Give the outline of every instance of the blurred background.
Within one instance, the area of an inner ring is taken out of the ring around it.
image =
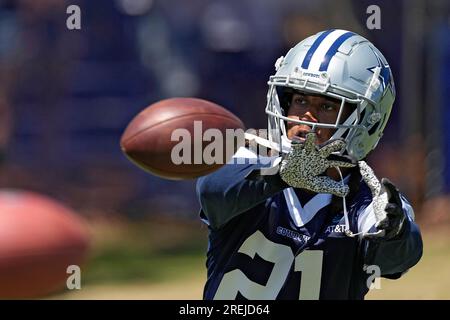
[[[324,29],[339,28],[351,30],[368,38],[384,53],[393,71],[398,96],[383,139],[369,160],[379,176],[388,176],[412,202],[424,236],[424,256],[419,264],[398,281],[383,280],[382,289],[369,292],[368,299],[450,299],[450,120],[450,2],[443,0],[382,1],[368,0],[238,0],[98,0],[94,1],[32,0],[0,0],[0,187],[31,190],[48,195],[75,209],[88,223],[94,241],[90,257],[82,270],[82,289],[58,294],[54,298],[201,299],[206,273],[207,230],[198,217],[199,207],[195,193],[195,181],[174,182],[151,176],[131,164],[122,154],[119,145],[120,136],[128,123],[141,109],[161,99],[178,96],[193,96],[213,101],[228,108],[242,119],[248,128],[266,128],[265,102],[268,77],[274,73],[274,61],[302,39]],[[74,3],[81,8],[81,30],[68,30],[66,8]],[[379,5],[382,29],[368,30],[366,23],[371,14],[365,12],[370,5]]]

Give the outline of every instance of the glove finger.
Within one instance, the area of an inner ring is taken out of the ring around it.
[[[357,163],[354,159],[349,156],[345,156],[339,155],[331,154],[325,159],[333,162],[337,162],[346,163],[338,166],[346,167],[350,168],[351,167],[355,167]]]
[[[318,185],[320,190],[315,192],[328,193],[330,193],[340,197],[343,197],[347,195],[349,191],[349,189],[348,185],[336,181],[326,176],[319,176],[314,179],[317,186]]]
[[[335,139],[337,140],[332,140],[328,141],[324,144],[322,144],[319,148],[319,154],[324,158],[328,157],[332,152],[336,152],[342,150],[345,146],[346,145],[345,141],[344,141],[340,139]]]
[[[382,178],[381,182],[385,189],[388,194],[388,196],[389,202],[399,204],[397,205],[401,205],[402,202],[401,201],[400,194],[398,189],[390,180],[386,178]]]
[[[328,161],[329,167],[339,167],[348,168],[355,167],[356,165],[352,163],[341,161]]]
[[[305,150],[309,153],[313,151],[315,149],[315,145],[316,135],[314,132],[310,132],[306,134],[305,143],[304,141],[304,146]]]
[[[295,136],[291,138],[291,143],[292,147],[294,145],[299,145],[299,144],[303,145],[303,142],[300,137]]]
[[[381,191],[381,184],[377,177],[375,175],[373,171],[368,164],[364,161],[359,161],[358,163],[360,170],[361,175],[363,179],[370,189],[372,193],[372,196],[375,197],[379,195]]]
[[[294,154],[296,153],[300,153],[304,148],[305,146],[303,141],[301,142],[297,140],[292,140],[291,145],[291,149],[289,153],[287,153],[285,157],[290,157]]]

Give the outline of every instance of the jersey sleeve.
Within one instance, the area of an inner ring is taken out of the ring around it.
[[[213,173],[198,179],[196,187],[197,194],[201,207],[200,218],[213,229],[218,229],[236,216],[256,206],[288,186],[279,176],[277,172],[273,174],[261,174],[261,169],[271,167],[274,162],[268,161],[261,161],[261,158],[249,156],[248,151],[240,150],[232,161]],[[244,157],[240,157],[239,153],[244,153]]]
[[[412,207],[403,195],[401,196],[403,212],[406,216],[405,223],[406,225],[400,237],[386,241],[375,241],[363,240],[363,245],[365,249],[365,265],[375,265],[379,267],[383,277],[394,279],[398,278],[419,261],[423,252],[423,245],[420,230],[418,226],[414,221],[414,212]],[[372,207],[370,204],[358,218],[358,223],[359,231],[375,231],[375,221]]]

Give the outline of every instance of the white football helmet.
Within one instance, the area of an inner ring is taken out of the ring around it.
[[[308,125],[313,129],[322,127],[337,129],[331,139],[342,138],[346,140],[346,149],[341,151],[341,154],[349,155],[358,161],[365,158],[369,152],[375,148],[382,135],[390,114],[395,97],[395,90],[393,78],[389,65],[383,55],[371,42],[355,33],[343,30],[327,30],[316,34],[302,41],[290,50],[285,57],[280,57],[275,64],[276,71],[275,75],[270,76],[266,110],[268,117],[268,137],[271,145],[281,146],[278,150],[284,150],[284,144],[291,144],[286,134],[285,121]],[[335,123],[317,123],[287,118],[283,95],[292,90],[296,90],[306,93],[320,94],[341,100],[341,107]],[[347,119],[340,119],[344,109],[344,105],[356,107]]]

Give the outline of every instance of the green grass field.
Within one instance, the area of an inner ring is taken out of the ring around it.
[[[199,223],[176,223],[163,218],[151,222],[132,224],[125,223],[97,224],[93,225],[94,244],[90,260],[82,269],[82,289],[62,293],[49,298],[65,299],[201,299],[203,287],[206,278],[205,257],[207,241],[207,230]],[[381,289],[371,290],[366,299],[450,299],[450,226],[422,229],[424,241],[424,256],[417,266],[413,268],[399,280],[381,280]]]

